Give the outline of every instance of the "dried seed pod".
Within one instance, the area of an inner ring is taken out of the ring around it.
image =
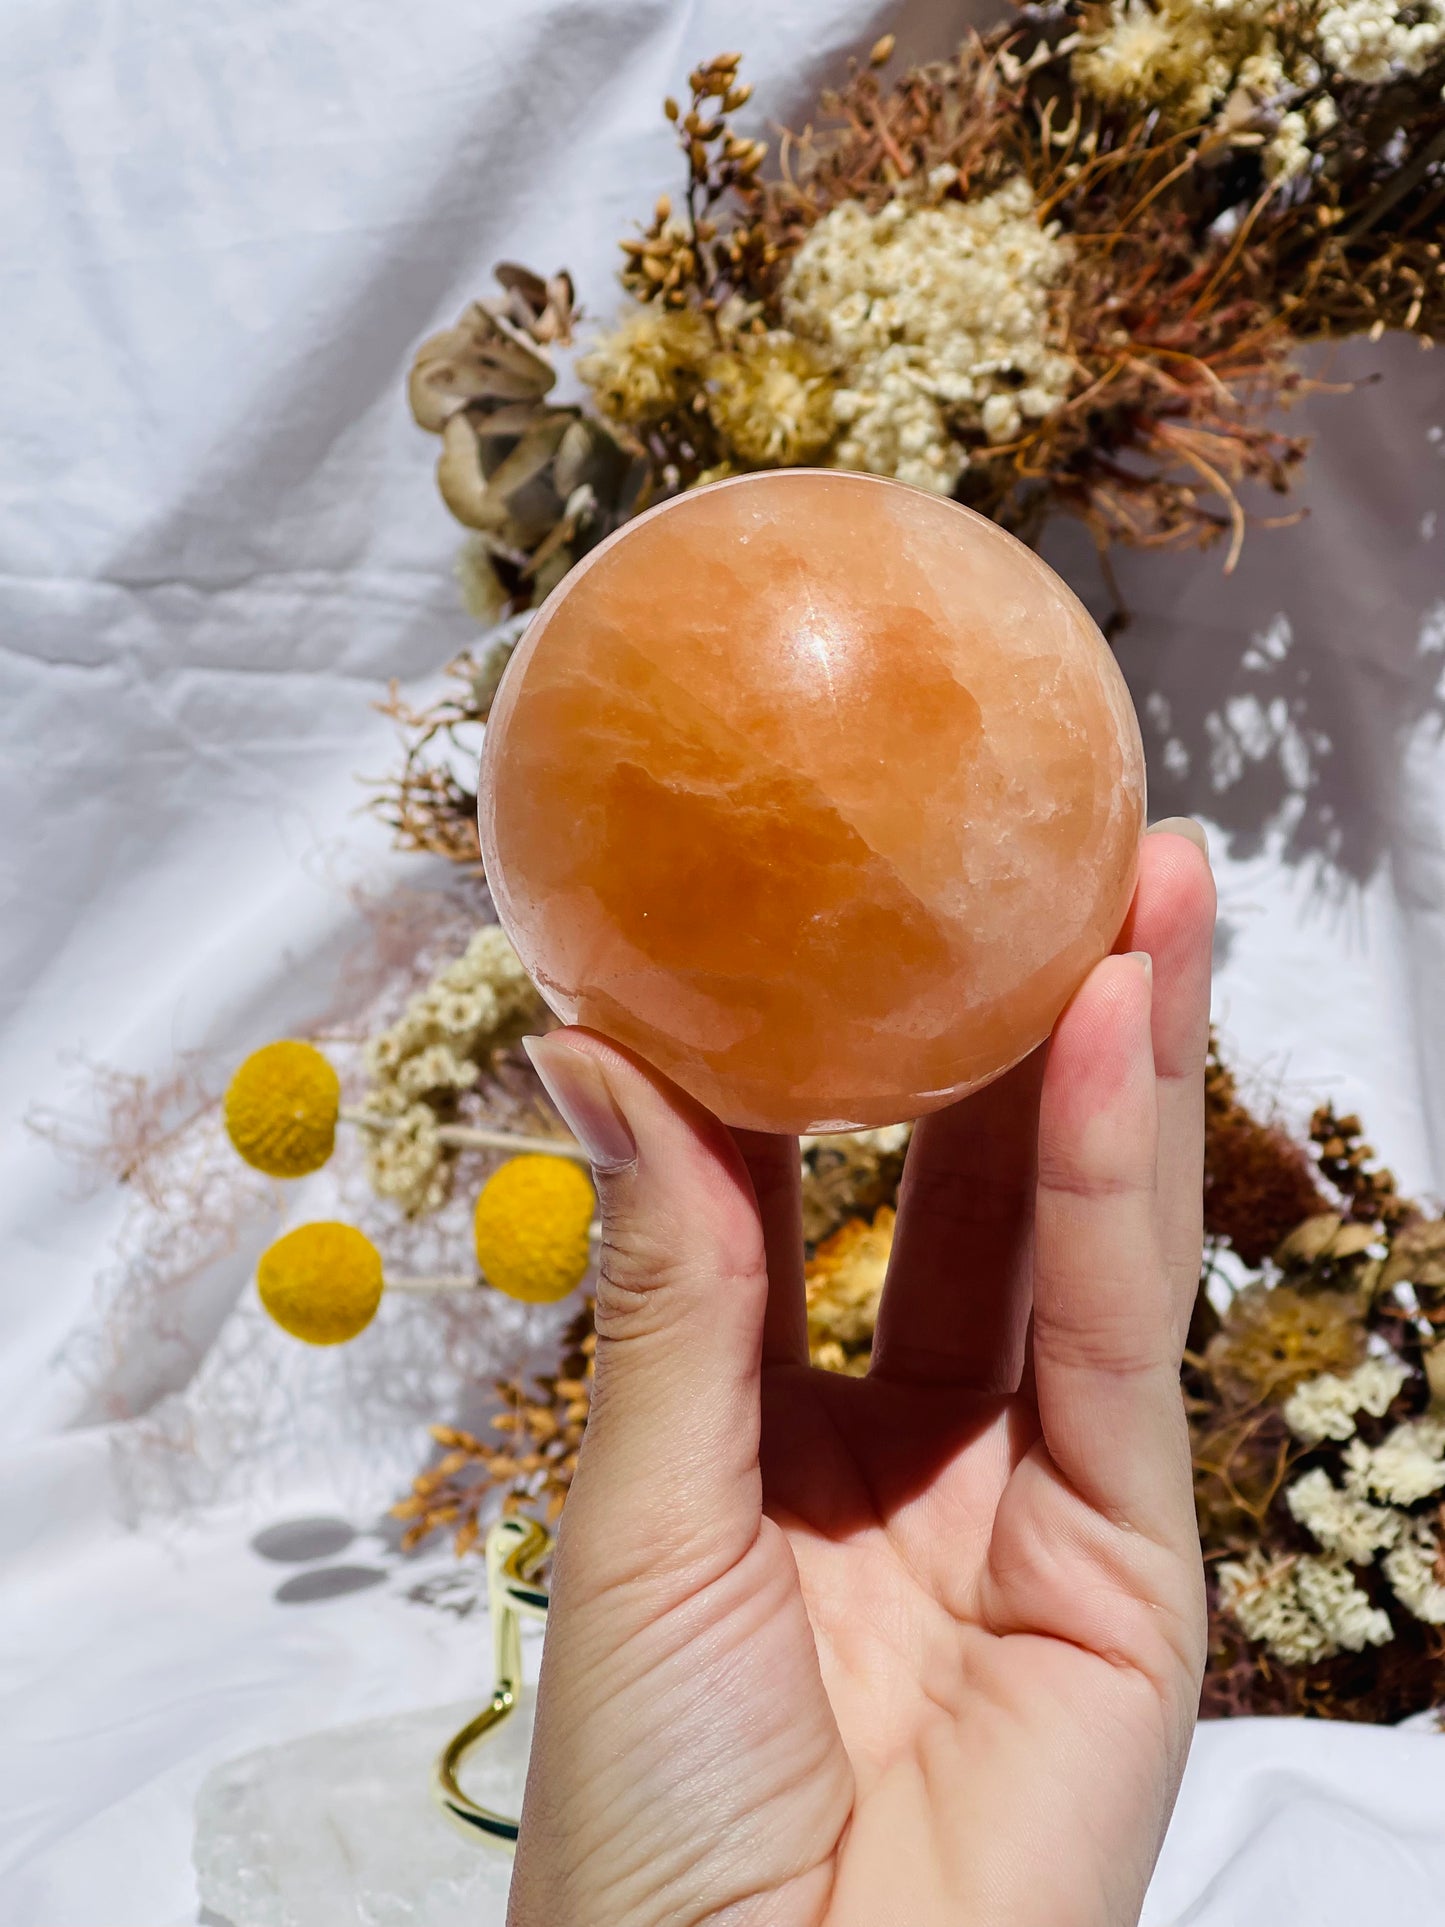
[[[1445,1289],[1445,1218],[1404,1227],[1393,1235],[1381,1275],[1379,1287],[1383,1290],[1400,1283],[1409,1283],[1419,1291],[1434,1293]]]
[[[550,296],[550,284],[534,271],[520,264],[503,262],[494,267],[494,275],[499,284],[509,292],[518,294],[530,310],[539,315],[547,307]]]
[[[551,363],[527,335],[504,315],[480,303],[472,303],[454,327],[426,340],[415,355],[409,390],[414,414],[420,425],[436,433],[455,408],[479,401],[536,400],[551,390],[557,377]]]
[[[1343,1225],[1328,1247],[1328,1258],[1336,1261],[1348,1259],[1359,1255],[1377,1241],[1378,1235],[1373,1226],[1352,1222]]]
[[[1306,1219],[1281,1241],[1274,1254],[1276,1262],[1285,1269],[1311,1266],[1326,1254],[1341,1231],[1343,1221],[1338,1213],[1324,1213]]]
[[[442,451],[436,467],[437,486],[447,507],[459,522],[472,529],[497,531],[506,525],[505,505],[489,494],[481,463],[480,438],[468,414],[463,412],[451,416],[442,431]]]

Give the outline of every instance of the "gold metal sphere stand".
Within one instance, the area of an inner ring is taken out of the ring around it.
[[[434,1793],[445,1811],[461,1827],[513,1851],[518,1837],[519,1822],[482,1806],[463,1792],[458,1776],[467,1757],[517,1709],[522,1687],[521,1621],[525,1617],[546,1623],[549,1593],[535,1582],[533,1577],[553,1547],[553,1538],[537,1521],[506,1516],[490,1527],[485,1548],[489,1607],[493,1637],[494,1686],[491,1700],[476,1717],[452,1737],[438,1757],[433,1772]]]

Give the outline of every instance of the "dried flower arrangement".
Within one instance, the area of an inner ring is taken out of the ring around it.
[[[645,230],[622,241],[627,309],[574,363],[593,406],[556,408],[547,399],[575,321],[571,280],[499,268],[501,291],[418,351],[410,395],[418,423],[443,438],[437,479],[448,508],[473,532],[460,564],[467,601],[484,622],[535,606],[581,554],[649,502],[728,473],[802,463],[860,468],[951,494],[1032,542],[1056,513],[1081,518],[1099,547],[1227,544],[1227,570],[1240,554],[1251,487],[1284,492],[1306,446],[1280,429],[1277,410],[1308,385],[1296,352],[1310,340],[1403,328],[1429,346],[1445,321],[1445,13],[1437,0],[1067,0],[969,38],[955,58],[884,79],[892,47],[885,39],[801,135],[782,134],[772,174],[765,142],[734,127],[751,94],[731,53],[692,71],[687,102],[666,101],[686,163],[681,195],[662,195]],[[476,746],[506,646],[481,665],[463,657],[443,703],[414,713],[393,702],[408,745],[404,769],[382,802],[406,843],[474,861],[471,794],[427,753],[438,732]]]
[[[1210,1586],[1211,1644],[1202,1705],[1206,1715],[1283,1712],[1376,1721],[1397,1719],[1438,1701],[1445,1648],[1445,1545],[1439,1496],[1445,1488],[1445,1357],[1435,1346],[1445,1319],[1445,1224],[1399,1198],[1392,1174],[1377,1165],[1357,1119],[1322,1105],[1311,1118],[1309,1153],[1276,1128],[1251,1119],[1216,1054],[1210,1063],[1206,1211],[1211,1237],[1182,1375],[1194,1449],[1197,1506]],[[1250,1269],[1227,1296],[1211,1286],[1224,1250]]]

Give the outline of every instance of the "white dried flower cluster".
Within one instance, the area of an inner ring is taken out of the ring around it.
[[[1319,83],[1319,70],[1312,60],[1287,71],[1284,57],[1272,32],[1265,31],[1253,49],[1241,60],[1233,74],[1225,118],[1232,117],[1255,138],[1265,135],[1261,158],[1267,180],[1286,181],[1308,172],[1312,151],[1310,145],[1311,121],[1303,111],[1285,109],[1289,99],[1298,97],[1298,88]]]
[[[1243,88],[1257,101],[1268,102],[1279,98],[1290,88],[1283,58],[1273,34],[1267,32],[1248,55],[1240,61],[1232,76],[1234,85]]]
[[[1373,1505],[1355,1493],[1337,1489],[1323,1468],[1311,1469],[1285,1491],[1285,1501],[1293,1517],[1311,1533],[1321,1547],[1359,1565],[1371,1562],[1376,1553],[1397,1543],[1405,1524],[1405,1516],[1392,1508]]]
[[[1358,1653],[1368,1645],[1383,1645],[1393,1637],[1393,1628],[1387,1613],[1373,1606],[1346,1566],[1338,1561],[1308,1555],[1300,1557],[1294,1572],[1295,1587],[1300,1603],[1322,1629],[1331,1646]]]
[[[1305,114],[1291,110],[1280,117],[1278,128],[1264,149],[1265,177],[1273,181],[1286,181],[1299,177],[1308,171],[1312,152],[1308,138],[1309,129]]]
[[[1343,1559],[1301,1554],[1271,1561],[1255,1548],[1242,1560],[1221,1564],[1218,1574],[1220,1600],[1249,1638],[1265,1643],[1279,1661],[1293,1665],[1311,1664],[1344,1649],[1356,1652],[1388,1642],[1394,1632],[1387,1614],[1373,1606]]]
[[[1358,1438],[1351,1440],[1344,1455],[1346,1489],[1360,1496],[1375,1498],[1394,1505],[1409,1506],[1445,1487],[1445,1418],[1427,1416],[1398,1424],[1380,1444],[1371,1448]]]
[[[1082,88],[1114,104],[1164,110],[1183,126],[1214,119],[1214,136],[1257,146],[1267,179],[1284,183],[1308,173],[1316,144],[1339,121],[1339,109],[1331,93],[1315,93],[1327,79],[1374,86],[1404,74],[1419,76],[1445,49],[1445,0],[1309,0],[1289,11],[1270,0],[1112,0],[1099,28],[1086,36],[1073,59],[1073,75]],[[1276,38],[1276,28],[1295,43],[1287,61]]]
[[[1395,1594],[1414,1616],[1429,1624],[1445,1624],[1445,1565],[1439,1532],[1429,1519],[1417,1519],[1381,1563]]]
[[[1146,108],[1166,107],[1188,125],[1203,121],[1228,92],[1235,68],[1220,42],[1236,40],[1239,30],[1234,10],[1193,4],[1193,0],[1169,0],[1158,8],[1142,0],[1111,0],[1102,31],[1090,35],[1073,58],[1073,74],[1084,90],[1112,103]]]
[[[816,224],[792,262],[783,291],[785,317],[795,334],[824,348],[838,371],[832,410],[843,434],[831,458],[837,465],[887,475],[943,494],[951,490],[969,459],[953,430],[981,432],[996,444],[1016,438],[1026,421],[1042,420],[1064,401],[1074,380],[1074,364],[1051,345],[1051,292],[1067,270],[1072,247],[1054,225],[1039,225],[1029,184],[1017,177],[987,196],[970,202],[892,200],[874,215],[855,202],[842,202]]]
[[[1282,1416],[1293,1434],[1311,1445],[1329,1439],[1344,1441],[1354,1435],[1357,1415],[1362,1411],[1376,1417],[1382,1416],[1408,1379],[1410,1370],[1397,1357],[1369,1357],[1349,1375],[1324,1374],[1302,1382],[1283,1405]]]
[[[1330,1559],[1314,1562],[1314,1567],[1345,1561],[1360,1566],[1378,1562],[1396,1597],[1417,1619],[1445,1625],[1445,1569],[1438,1523],[1400,1509],[1445,1487],[1445,1420],[1428,1417],[1398,1425],[1381,1445],[1372,1449],[1356,1438],[1345,1453],[1345,1488],[1336,1487],[1323,1467],[1309,1470],[1286,1490],[1285,1501],[1292,1516],[1310,1532]],[[1267,1568],[1254,1553],[1251,1560],[1232,1567],[1228,1592],[1221,1567],[1221,1599],[1250,1637],[1262,1638],[1288,1663],[1308,1663],[1291,1657],[1310,1646],[1312,1634],[1296,1616],[1309,1607],[1321,1582],[1308,1559],[1291,1568],[1288,1586],[1280,1575],[1289,1561]],[[1331,1631],[1336,1646],[1350,1643]]]
[[[1338,106],[1331,95],[1323,94],[1311,104],[1308,115],[1309,129],[1312,136],[1317,139],[1331,131],[1338,123],[1340,117]]]
[[[1445,4],[1440,0],[1417,0],[1416,4],[1396,6],[1389,0],[1345,0],[1344,4],[1327,6],[1319,15],[1317,29],[1320,53],[1325,65],[1342,78],[1362,84],[1379,84],[1400,73],[1419,76],[1445,46]]]
[[[379,1194],[396,1199],[411,1216],[439,1208],[447,1193],[447,1163],[438,1135],[438,1102],[448,1105],[480,1079],[482,1059],[537,1012],[536,991],[502,929],[489,924],[473,937],[465,952],[410,1001],[398,1021],[366,1044],[364,1059],[371,1081],[363,1102],[365,1112],[389,1122],[390,1128],[373,1134],[367,1157],[370,1182]]]

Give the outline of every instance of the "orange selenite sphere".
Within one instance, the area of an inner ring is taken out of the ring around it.
[[[943,498],[858,473],[788,470],[739,477],[676,498],[625,527],[587,556],[539,611],[508,668],[486,731],[479,805],[484,864],[503,925],[552,1009],[640,1053],[729,1124],[785,1132],[876,1126],[920,1116],[988,1082],[1039,1044],[1089,969],[1111,949],[1130,903],[1145,805],[1139,727],[1117,664],[1083,606],[1042,560],[991,522]]]

